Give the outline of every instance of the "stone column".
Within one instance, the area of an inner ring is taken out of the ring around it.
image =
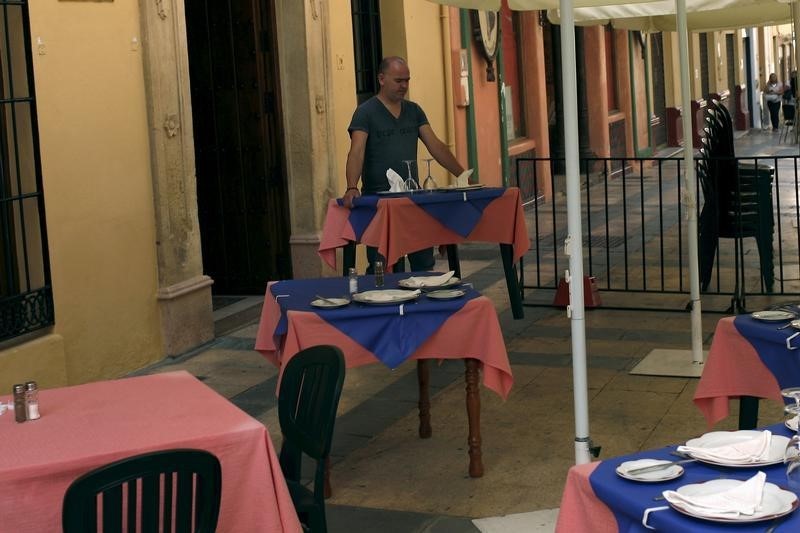
[[[184,0],[140,0],[144,76],[147,99],[156,226],[159,289],[157,295],[160,312],[163,348],[166,355],[173,357],[214,338],[214,329],[211,302],[211,278],[203,274],[196,192],[195,166]]]
[[[329,107],[334,100],[331,85],[328,12],[328,3],[321,0],[277,0],[275,4],[281,90],[286,152],[286,170],[288,175],[291,231],[290,243],[294,278],[316,277],[333,271],[323,265],[317,253],[320,233],[328,200],[337,195],[336,169],[333,142],[333,113]]]

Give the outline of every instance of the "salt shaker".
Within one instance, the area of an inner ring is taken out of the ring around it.
[[[16,422],[25,422],[27,419],[25,397],[25,386],[22,384],[15,384],[13,387],[13,394],[15,418]]]
[[[384,269],[383,262],[379,261],[375,261],[374,266],[374,270],[375,286],[378,288],[382,288],[384,285]]]
[[[349,291],[351,295],[352,295],[358,292],[358,279],[357,274],[355,268],[349,268]]]
[[[35,381],[30,381],[25,383],[25,403],[27,418],[29,420],[35,420],[40,418],[38,395],[38,387]]]

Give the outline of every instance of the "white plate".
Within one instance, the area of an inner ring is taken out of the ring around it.
[[[740,430],[738,431],[716,431],[707,433],[701,436],[687,441],[685,445],[693,447],[712,448],[729,445],[753,439],[759,436],[762,432],[753,430]],[[767,459],[763,461],[743,464],[713,461],[703,458],[698,458],[698,461],[710,464],[738,468],[749,468],[765,466],[784,462],[783,458],[786,446],[789,440],[787,437],[773,434],[771,438],[770,447]],[[692,456],[692,454],[687,452],[687,455]]]
[[[693,517],[716,522],[729,523],[733,522],[740,523],[764,521],[780,517],[790,513],[798,507],[798,500],[796,494],[783,489],[772,483],[766,482],[764,488],[761,507],[752,515],[744,515],[734,518],[714,517],[706,516],[696,511],[683,508],[679,504],[668,502],[676,511]],[[712,494],[732,489],[745,481],[740,480],[726,479],[714,479],[707,482],[685,485],[675,490],[679,493],[691,497]]]
[[[796,432],[797,431],[798,423],[800,420],[800,416],[796,416],[790,419],[789,419],[784,422],[785,426],[791,430]]]
[[[638,474],[629,474],[628,471],[664,463],[672,462],[668,460],[648,459],[639,459],[641,460],[628,461],[621,463],[616,469],[617,475],[626,479],[641,482],[659,482],[674,479],[681,476],[684,472],[683,466],[675,465],[660,470]]]
[[[373,290],[356,293],[352,295],[353,300],[362,303],[374,305],[391,305],[417,299],[421,294],[419,290],[414,291],[394,289],[386,289],[384,290]]]
[[[453,287],[459,285],[462,281],[457,277],[453,276],[445,282],[437,285],[425,285],[426,280],[438,278],[440,276],[411,276],[413,277],[403,279],[398,281],[398,285],[402,287],[411,289],[434,290]],[[415,284],[415,280],[424,284],[421,286]]]
[[[766,310],[751,313],[751,317],[757,320],[771,322],[791,320],[797,318],[796,314],[780,310]]]
[[[319,308],[325,308],[329,309],[338,308],[346,306],[350,303],[350,300],[345,298],[326,298],[325,300],[321,299],[316,299],[311,301],[310,304],[311,306]]]
[[[428,298],[447,300],[448,299],[453,299],[461,297],[465,295],[466,291],[459,289],[447,289],[443,290],[438,290],[425,293]]]

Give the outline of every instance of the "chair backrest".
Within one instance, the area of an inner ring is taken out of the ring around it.
[[[88,472],[74,481],[66,492],[63,505],[62,524],[64,533],[95,533],[100,520],[103,533],[122,532],[125,523],[127,531],[140,531],[144,533],[174,530],[181,533],[210,533],[215,531],[218,519],[221,494],[221,468],[218,458],[205,450],[175,449],[144,454],[124,459]],[[98,495],[101,495],[102,508],[98,509]]]
[[[299,352],[289,362],[283,370],[279,392],[279,421],[284,438],[293,446],[313,458],[319,460],[327,456],[330,450],[336,414],[343,384],[345,372],[344,356],[339,348],[328,345],[312,346]]]

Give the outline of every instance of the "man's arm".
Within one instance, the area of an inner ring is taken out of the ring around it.
[[[419,127],[419,135],[425,145],[430,153],[436,160],[442,166],[455,176],[459,176],[464,170],[458,161],[445,144],[437,137],[429,124],[425,124]]]
[[[351,144],[346,163],[346,175],[347,189],[343,196],[343,200],[346,207],[351,208],[353,198],[360,196],[360,192],[358,188],[358,183],[362,173],[367,139],[368,136],[366,132],[359,130],[353,130],[351,133]]]

